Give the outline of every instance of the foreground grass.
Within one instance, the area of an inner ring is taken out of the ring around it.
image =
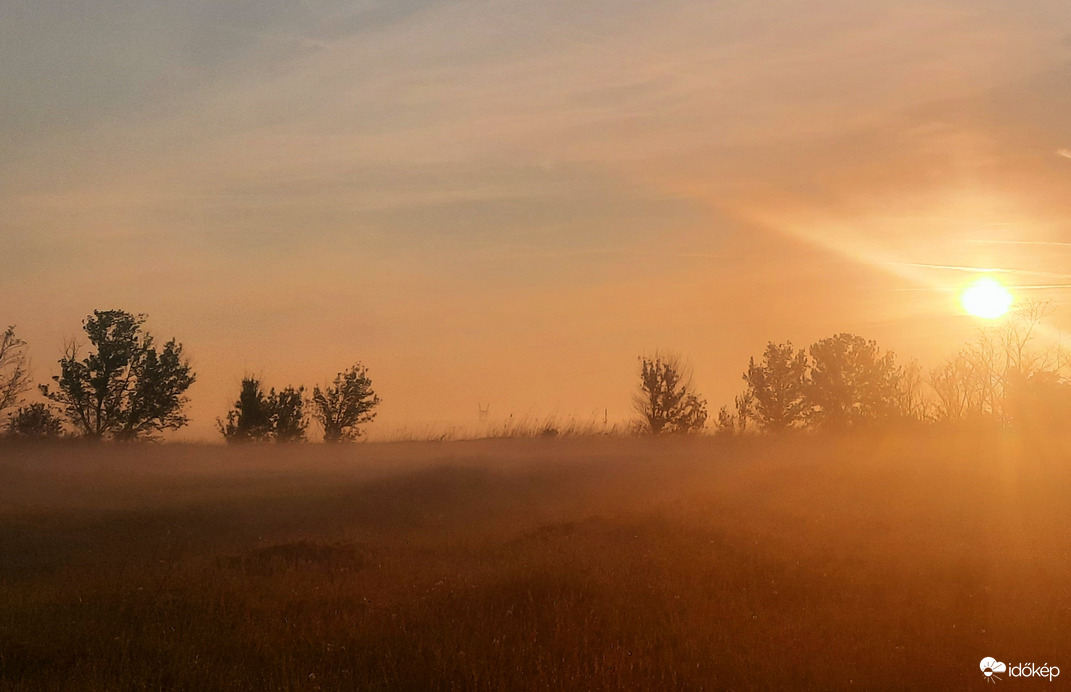
[[[984,656],[1071,668],[1071,601],[1066,579],[1071,570],[1071,441],[1003,435],[728,441],[551,440],[235,449],[190,446],[0,447],[0,689],[33,689],[310,689],[954,689],[984,685],[977,663]]]

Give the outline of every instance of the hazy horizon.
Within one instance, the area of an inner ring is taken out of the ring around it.
[[[836,332],[853,331],[927,365],[955,351],[981,323],[960,310],[957,293],[983,268],[1002,278],[1017,296],[1052,299],[1054,327],[1066,330],[1071,166],[1071,13],[1057,1],[844,2],[800,3],[487,3],[171,3],[164,6],[13,4],[0,7],[0,326],[14,323],[29,346],[36,382],[48,382],[64,344],[94,308],[148,313],[151,333],[183,342],[199,377],[191,392],[191,425],[176,437],[210,440],[246,374],[258,374],[268,386],[321,384],[357,359],[367,365],[383,404],[371,432],[477,423],[477,404],[490,405],[492,416],[628,417],[637,356],[661,347],[690,358],[698,388],[715,410],[741,389],[740,371],[771,340],[807,344]]]

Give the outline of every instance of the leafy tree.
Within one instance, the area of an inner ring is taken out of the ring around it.
[[[735,421],[740,433],[743,434],[747,433],[749,420],[754,419],[755,403],[753,394],[750,389],[735,397],[735,406],[736,410]]]
[[[63,422],[48,405],[38,402],[19,408],[10,418],[7,429],[7,434],[10,438],[33,440],[56,439],[63,436]]]
[[[228,443],[268,441],[272,438],[273,428],[271,404],[261,388],[260,383],[256,378],[243,378],[239,396],[225,421],[217,419],[217,425]]]
[[[687,433],[701,431],[707,419],[706,401],[699,399],[692,386],[688,367],[675,355],[664,356],[657,354],[652,358],[640,357],[640,388],[634,397],[634,407],[642,417],[642,424],[647,431],[655,435],[666,433]]]
[[[897,366],[893,352],[882,352],[876,342],[849,333],[841,333],[815,343],[809,349],[812,365],[806,388],[806,398],[811,405],[810,416],[819,427],[843,428],[874,420],[891,419],[899,415],[900,409],[902,369]]]
[[[334,442],[354,440],[361,435],[359,426],[374,420],[376,413],[372,410],[381,402],[372,389],[372,384],[365,367],[358,363],[347,370],[338,374],[330,385],[323,388],[314,387],[312,400],[313,414],[324,428],[324,442]]]
[[[737,401],[738,410],[745,412],[764,430],[771,432],[781,432],[792,428],[803,421],[808,407],[805,395],[805,383],[808,364],[806,355],[802,350],[796,351],[791,343],[777,344],[769,342],[759,364],[752,357],[743,378],[747,386],[744,396]]]
[[[278,392],[273,388],[269,393],[265,394],[258,379],[248,377],[243,379],[240,395],[225,420],[217,420],[217,425],[228,443],[261,442],[287,442],[304,440],[308,419],[304,412],[303,387],[296,388],[290,387]]]
[[[730,412],[727,406],[722,406],[719,410],[717,415],[716,428],[717,433],[721,435],[734,435],[737,431],[737,423],[736,416]]]
[[[747,434],[750,421],[755,419],[755,404],[752,392],[748,389],[735,397],[732,410],[729,406],[722,406],[717,415],[716,430],[720,435]]]
[[[1071,409],[1071,382],[1057,371],[1049,370],[1041,370],[1025,375],[1014,369],[1010,374],[1006,386],[1004,409],[1006,421],[1017,425],[1029,427],[1053,428],[1064,425],[1067,414]]]
[[[60,374],[52,378],[58,387],[54,392],[42,386],[44,395],[62,407],[63,413],[84,437],[95,438],[133,439],[152,436],[161,431],[183,427],[188,421],[183,409],[188,401],[185,393],[195,380],[189,362],[183,358],[182,346],[172,338],[158,351],[151,335],[143,331],[144,315],[134,315],[120,310],[96,311],[82,323],[92,348],[88,356],[80,358],[78,345],[70,344],[60,362]]]
[[[309,420],[304,411],[304,387],[288,387],[276,393],[273,388],[268,398],[269,406],[272,413],[274,440],[281,443],[304,441]]]
[[[9,326],[4,332],[0,333],[0,413],[9,408],[18,404],[24,393],[30,389],[29,363],[25,348],[27,344],[15,335],[15,330],[13,326]]]

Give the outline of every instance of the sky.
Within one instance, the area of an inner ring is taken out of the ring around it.
[[[958,307],[957,293],[983,269],[1013,287],[1016,297],[1052,300],[1054,330],[1071,325],[1071,16],[1065,0],[873,0],[669,0],[665,2],[375,1],[97,2],[0,3],[0,318],[28,341],[38,382],[56,373],[55,361],[94,308],[146,313],[151,333],[183,342],[197,372],[184,439],[210,439],[247,374],[274,386],[321,384],[358,359],[367,366],[383,403],[372,431],[379,435],[476,427],[481,404],[494,418],[626,419],[640,355],[660,349],[681,352],[694,366],[696,386],[715,409],[741,390],[741,370],[771,340],[805,345],[836,332],[853,331],[926,366],[954,352],[981,325]]]

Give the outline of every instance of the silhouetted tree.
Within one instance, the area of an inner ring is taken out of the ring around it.
[[[1029,300],[1018,305],[999,330],[997,338],[1005,359],[1007,371],[1016,372],[1020,377],[1029,378],[1037,373],[1054,372],[1060,368],[1061,354],[1058,346],[1054,349],[1038,349],[1031,347],[1043,322],[1051,311],[1051,303],[1047,301]]]
[[[182,346],[172,339],[157,351],[152,336],[141,329],[146,317],[118,310],[96,311],[82,323],[93,351],[80,360],[78,345],[70,344],[59,362],[61,373],[53,378],[58,388],[54,391],[43,385],[41,390],[50,400],[60,405],[66,417],[83,436],[98,439],[110,436],[116,439],[133,439],[152,436],[159,431],[181,428],[189,421],[182,411],[188,400],[184,394],[196,378],[189,363],[183,359]]]
[[[1027,301],[1022,304],[998,326],[980,329],[973,340],[957,353],[931,370],[928,381],[937,397],[935,413],[938,420],[955,421],[1027,422],[1031,417],[1050,418],[1067,413],[1061,388],[1068,380],[1065,356],[1057,344],[1042,349],[1034,346],[1039,329],[1049,310],[1048,302]]]
[[[697,432],[703,429],[707,418],[706,401],[699,398],[692,388],[689,369],[677,355],[656,355],[652,358],[640,357],[640,389],[634,397],[634,408],[641,414],[643,427],[652,434]]]
[[[841,333],[815,343],[809,350],[812,362],[805,392],[812,420],[820,427],[843,428],[870,421],[892,419],[899,415],[901,369],[897,366],[893,352],[882,353],[876,342],[849,333]]]
[[[259,442],[291,442],[304,440],[308,419],[304,412],[303,388],[288,387],[278,392],[273,388],[269,393],[265,394],[258,379],[248,377],[243,379],[239,396],[225,420],[217,419],[217,426],[228,443]]]
[[[743,378],[748,386],[742,399],[737,400],[738,409],[746,412],[764,431],[779,432],[790,429],[803,421],[808,407],[805,397],[805,380],[808,363],[806,355],[802,350],[796,351],[790,341],[780,345],[769,341],[760,364],[751,359]]]
[[[975,415],[981,415],[981,409],[979,393],[981,388],[976,383],[975,369],[966,355],[961,352],[937,365],[930,372],[928,381],[937,398],[935,412],[938,419],[946,421],[962,421]]]
[[[288,387],[276,393],[273,388],[268,398],[270,408],[272,413],[274,440],[282,443],[304,441],[309,420],[304,411],[304,387]]]
[[[898,389],[897,404],[897,412],[899,417],[907,421],[921,422],[931,418],[930,409],[924,389],[925,385],[921,367],[915,359],[901,369]]]
[[[4,332],[0,333],[0,413],[18,404],[23,394],[31,388],[28,359],[25,349],[26,343],[17,337],[13,326],[9,326]]]
[[[754,418],[755,405],[754,396],[751,390],[747,389],[741,394],[735,397],[735,407],[736,411],[735,420],[740,433],[743,434],[747,433],[748,427],[748,422]]]
[[[1057,371],[1051,370],[1038,370],[1025,376],[1014,369],[1009,375],[1006,385],[1004,408],[1006,421],[1020,426],[1050,429],[1065,424],[1067,416],[1071,411],[1071,382]]]
[[[59,439],[63,434],[63,422],[48,405],[38,402],[19,408],[10,418],[7,428],[7,436],[17,439],[34,440]]]
[[[256,442],[271,441],[273,428],[271,404],[261,388],[259,380],[248,377],[242,380],[240,395],[227,415],[226,421],[217,419],[217,425],[228,443]]]
[[[990,336],[990,341],[996,342],[995,355],[983,365],[990,375],[991,415],[1002,423],[1051,426],[1071,413],[1068,391],[1071,386],[1064,352],[1059,344],[1043,345],[1039,348],[1036,342],[1043,323],[1050,311],[1052,305],[1046,301],[1029,300],[1020,304]]]
[[[372,410],[381,402],[372,389],[372,384],[365,367],[358,363],[345,371],[338,374],[330,385],[323,388],[314,387],[312,400],[313,414],[324,429],[324,442],[334,442],[354,440],[361,435],[359,426],[374,420],[376,413]]]
[[[718,412],[716,424],[716,430],[719,435],[731,435],[737,433],[737,423],[736,416],[730,412],[727,406],[722,406]]]
[[[716,429],[719,434],[747,434],[750,421],[755,419],[755,404],[753,394],[749,388],[735,398],[732,411],[728,406],[724,406],[718,411]]]

